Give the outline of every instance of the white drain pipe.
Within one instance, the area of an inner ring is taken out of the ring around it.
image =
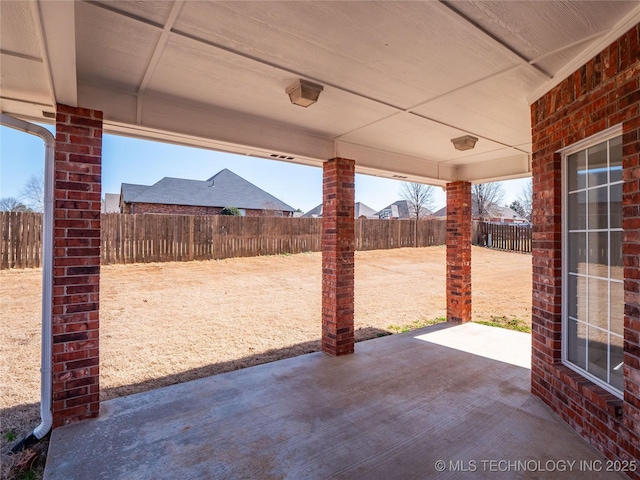
[[[53,253],[54,183],[54,161],[55,139],[51,132],[43,127],[0,113],[0,124],[40,137],[45,142],[44,201],[43,228],[43,263],[42,280],[41,373],[41,396],[40,409],[41,423],[34,429],[32,434],[19,442],[11,451],[16,452],[35,443],[46,435],[50,431],[53,421],[51,409],[52,403],[52,301]]]

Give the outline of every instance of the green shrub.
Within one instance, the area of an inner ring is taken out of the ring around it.
[[[236,216],[241,216],[240,210],[238,208],[234,207],[227,206],[222,209],[221,214],[221,215]]]

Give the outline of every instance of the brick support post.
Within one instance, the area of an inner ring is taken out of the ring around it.
[[[447,205],[446,256],[446,287],[447,309],[447,320],[453,322],[467,322],[471,320],[472,295],[471,282],[471,230],[472,224],[471,191],[471,183],[459,181],[446,184]]]
[[[53,282],[52,312],[53,336],[52,354],[53,358],[53,428],[97,415],[99,411],[99,306],[100,250],[101,153],[102,139],[102,112],[57,104],[56,127],[54,205]]]
[[[322,252],[322,351],[332,355],[342,355],[354,352],[354,270],[355,224],[354,214],[355,202],[355,162],[347,159],[335,158],[324,163],[323,172]]]

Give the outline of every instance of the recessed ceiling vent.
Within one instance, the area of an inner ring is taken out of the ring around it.
[[[43,111],[42,112],[43,117],[48,118],[56,118],[56,116],[55,112]]]
[[[402,179],[406,179],[408,178],[407,176],[397,175],[393,175],[392,178]]]
[[[272,154],[269,156],[276,159],[289,160],[293,160],[296,158],[294,157],[278,154]]]

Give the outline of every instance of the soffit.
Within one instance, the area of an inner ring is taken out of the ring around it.
[[[361,171],[383,176],[400,176],[436,184],[454,180],[482,181],[530,174],[530,102],[533,97],[559,81],[567,69],[575,68],[640,20],[640,8],[636,2],[579,1],[515,2],[336,2],[139,1],[55,2],[1,2],[2,111],[42,121],[42,113],[60,102],[104,110],[106,131],[271,158],[275,156],[316,166],[332,156],[347,152]],[[325,86],[318,103],[306,109],[290,104],[284,89],[299,77]],[[457,152],[449,140],[467,133],[480,138],[474,151]]]

